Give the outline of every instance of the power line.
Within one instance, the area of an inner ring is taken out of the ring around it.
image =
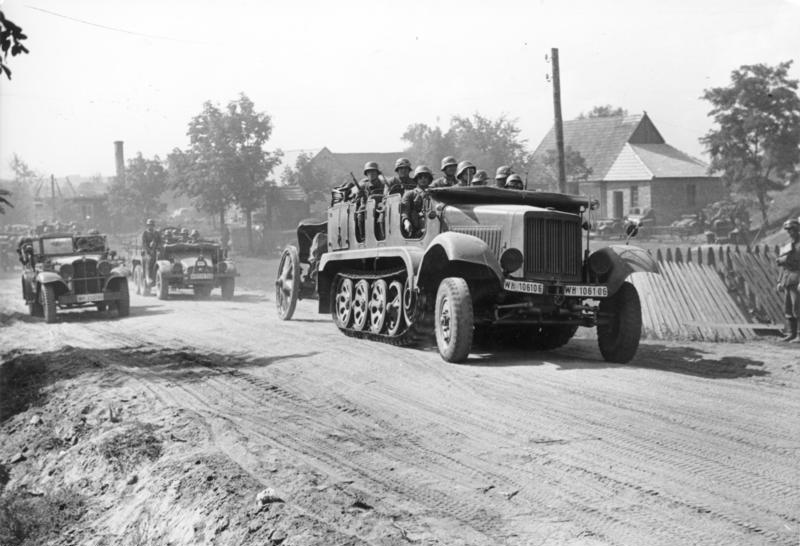
[[[154,35],[113,27],[73,17],[41,8],[39,7],[26,4],[28,8],[66,19],[72,21],[103,29],[146,38],[170,41],[203,45],[211,45],[207,43],[181,39],[164,36]]]

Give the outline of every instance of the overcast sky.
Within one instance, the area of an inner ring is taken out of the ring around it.
[[[114,175],[114,140],[123,140],[128,159],[138,152],[163,157],[175,147],[187,147],[186,126],[207,100],[223,104],[244,92],[273,119],[272,147],[290,150],[327,147],[336,152],[392,152],[405,147],[400,137],[409,123],[420,122],[447,127],[453,114],[515,117],[530,147],[535,147],[553,123],[552,89],[545,76],[552,70],[545,57],[553,46],[559,48],[564,119],[571,119],[595,105],[608,104],[625,107],[632,115],[646,110],[669,144],[702,158],[699,139],[710,127],[707,103],[699,99],[704,88],[728,84],[730,71],[745,63],[776,63],[795,58],[800,51],[800,0],[520,1],[448,1],[360,2],[345,0],[237,1],[0,0],[0,9],[27,32],[30,54],[9,59],[13,80],[0,79],[0,178],[11,177],[9,164],[14,152],[42,175]],[[800,77],[800,68],[793,66],[791,76]]]

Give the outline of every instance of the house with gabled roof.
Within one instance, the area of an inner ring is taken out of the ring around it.
[[[645,111],[642,115],[579,119],[563,122],[565,146],[580,153],[591,172],[586,180],[579,182],[578,192],[600,199],[600,217],[622,218],[635,209],[653,209],[657,225],[666,225],[686,214],[694,214],[710,204],[724,198],[721,177],[707,175],[708,165],[667,144]],[[534,152],[535,159],[544,159],[548,151],[556,149],[554,131],[552,128]]]
[[[381,153],[334,153],[324,146],[312,159],[312,163],[331,174],[331,187],[339,185],[351,179],[350,172],[357,178],[363,177],[363,169],[366,163],[372,161],[377,162],[382,173],[388,177],[394,176],[393,172],[395,161],[403,156],[403,152]]]

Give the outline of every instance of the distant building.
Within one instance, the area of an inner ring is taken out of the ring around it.
[[[623,218],[633,209],[654,209],[657,224],[666,225],[686,214],[693,214],[710,204],[724,198],[721,178],[707,175],[707,164],[667,144],[645,112],[641,115],[619,117],[578,119],[564,122],[564,145],[580,153],[592,171],[587,180],[579,183],[579,193],[600,199],[600,217]],[[549,150],[556,150],[554,132],[552,128],[534,152],[535,159],[543,159]]]
[[[363,170],[365,163],[372,161],[377,162],[382,172],[387,178],[393,176],[394,162],[405,154],[401,152],[381,153],[333,153],[325,146],[312,158],[311,163],[331,174],[331,188],[341,184],[351,179],[350,172],[358,179],[363,178]]]

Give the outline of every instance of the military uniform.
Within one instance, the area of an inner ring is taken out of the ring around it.
[[[781,248],[777,263],[780,268],[777,289],[784,292],[784,311],[787,322],[787,334],[782,340],[789,341],[800,341],[798,337],[798,316],[800,316],[800,293],[797,288],[800,283],[800,237],[798,233],[800,226],[797,221],[786,221],[783,227],[790,233],[791,241]]]
[[[155,276],[155,268],[156,254],[162,243],[160,232],[147,228],[142,235],[142,246],[143,266],[149,280],[154,282]]]
[[[409,221],[411,225],[411,231],[406,235],[410,238],[417,238],[421,236],[425,227],[424,218],[424,212],[425,202],[427,198],[427,190],[417,187],[403,194],[402,200],[400,206],[401,225],[405,223],[405,219]]]
[[[387,182],[385,192],[386,195],[397,194],[403,194],[407,191],[416,187],[416,182],[409,177],[403,178],[396,176],[393,177]]]
[[[430,188],[448,187],[457,185],[458,181],[455,177],[441,177],[432,182]]]

